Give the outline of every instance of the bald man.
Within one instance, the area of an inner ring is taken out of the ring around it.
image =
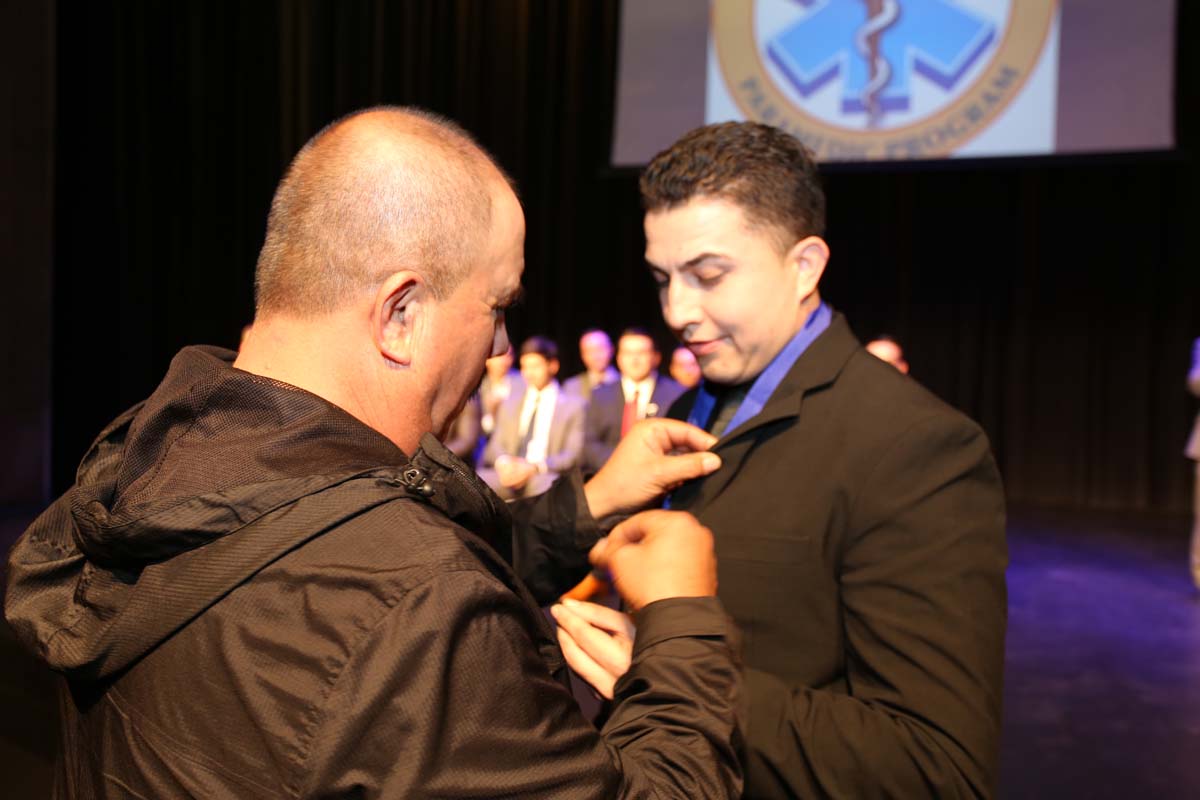
[[[865,349],[875,357],[891,365],[902,374],[909,374],[909,365],[905,358],[902,348],[894,338],[888,335],[881,335],[865,344]]]
[[[566,394],[581,398],[585,403],[590,401],[592,393],[598,387],[615,383],[619,380],[619,372],[611,366],[614,350],[612,342],[607,333],[602,330],[593,328],[584,332],[579,341],[580,358],[585,367],[584,371],[568,378],[563,385],[563,389]]]
[[[585,723],[566,688],[562,655],[539,608],[588,571],[586,552],[600,537],[595,518],[649,504],[667,485],[716,469],[712,453],[664,454],[674,448],[703,449],[713,438],[680,423],[647,422],[586,487],[573,472],[535,502],[508,508],[438,441],[479,383],[485,359],[508,348],[503,312],[520,291],[525,220],[501,170],[460,129],[420,111],[380,109],[351,116],[320,132],[297,156],[276,192],[256,273],[256,318],[238,354],[207,347],[184,348],[153,395],[103,430],[79,468],[77,484],[35,522],[11,552],[5,614],[25,645],[65,677],[57,797],[728,797],[741,790],[732,744],[739,681],[724,615],[716,598],[711,535],[684,513],[649,512],[632,517],[610,546],[596,545],[593,560],[613,572],[640,618],[633,665],[603,731]]]

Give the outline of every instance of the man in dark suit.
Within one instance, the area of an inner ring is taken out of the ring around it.
[[[569,471],[579,463],[583,446],[584,401],[562,392],[555,377],[559,368],[557,345],[546,337],[534,336],[524,342],[520,350],[520,368],[526,387],[523,393],[510,395],[499,408],[494,432],[484,451],[478,475],[506,500],[537,495],[546,491],[562,473]]]
[[[985,436],[978,426],[860,346],[845,319],[822,301],[817,288],[830,253],[823,234],[825,204],[815,165],[803,145],[779,129],[756,123],[725,123],[695,130],[653,160],[641,178],[647,249],[665,320],[702,365],[703,383],[676,402],[670,414],[716,433],[721,470],[676,489],[670,507],[691,511],[714,532],[720,568],[719,595],[743,632],[746,693],[742,708],[747,797],[979,797],[995,793],[1006,613],[1004,511],[1002,487]],[[559,615],[569,661],[597,686],[624,669],[615,612],[585,604],[573,615]]]
[[[653,339],[645,329],[632,327],[625,330],[618,339],[616,360],[621,380],[596,387],[593,391],[586,415],[584,441],[584,472],[595,472],[601,468],[630,427],[638,420],[665,415],[670,406],[684,392],[683,387],[671,378],[658,373],[661,356]]]

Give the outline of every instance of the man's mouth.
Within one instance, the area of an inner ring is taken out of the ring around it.
[[[717,350],[723,339],[715,339],[713,340],[694,340],[686,342],[685,345],[697,358],[711,354]]]

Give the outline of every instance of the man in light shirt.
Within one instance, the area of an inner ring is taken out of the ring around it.
[[[584,401],[563,392],[555,378],[559,368],[557,345],[546,337],[534,336],[525,341],[520,350],[520,368],[526,387],[524,393],[510,394],[497,413],[494,433],[484,452],[479,475],[505,500],[537,495],[545,492],[560,474],[569,470],[579,462],[583,446]]]
[[[662,416],[685,389],[672,378],[658,374],[661,356],[652,337],[644,328],[627,328],[619,338],[616,358],[620,381],[598,387],[594,390],[587,410],[585,426],[584,463],[585,472],[598,470],[608,458],[622,437],[635,422],[645,418]]]

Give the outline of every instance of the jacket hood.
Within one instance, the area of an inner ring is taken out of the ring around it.
[[[505,505],[464,464],[427,434],[411,459],[385,437],[327,401],[301,389],[233,368],[233,352],[194,346],[179,352],[155,394],[111,423],[93,443],[78,469],[75,485],[35,521],[16,544],[9,557],[5,614],[22,643],[50,666],[77,680],[100,680],[119,672],[263,567],[332,526],[375,505],[405,498],[432,505],[507,556],[512,524]],[[338,502],[328,502],[328,493],[337,491]]]

